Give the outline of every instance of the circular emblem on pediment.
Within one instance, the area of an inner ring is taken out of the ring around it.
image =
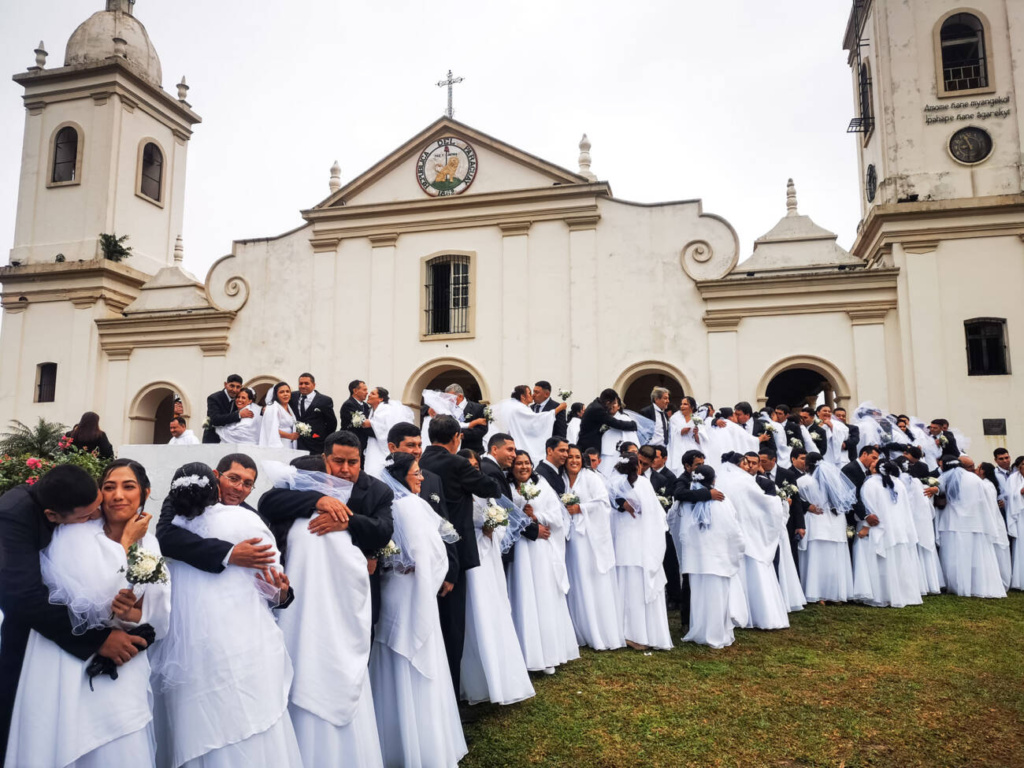
[[[444,137],[429,144],[419,155],[416,166],[417,180],[422,190],[427,194],[434,197],[458,195],[462,193],[473,183],[477,170],[477,156],[471,145],[460,139],[453,137]]]

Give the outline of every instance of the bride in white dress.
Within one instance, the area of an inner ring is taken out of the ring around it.
[[[296,448],[299,435],[296,429],[296,418],[289,405],[291,398],[291,390],[288,384],[284,382],[280,382],[269,391],[263,416],[259,440],[259,445],[269,447]]]
[[[535,542],[524,537],[516,544],[515,555],[509,570],[508,586],[513,619],[528,670],[553,674],[556,666],[579,657],[579,649],[566,598],[570,586],[565,561],[565,540],[569,533],[569,516],[548,483],[533,473],[533,464],[527,451],[517,450],[512,469],[513,503],[542,526],[549,529],[549,537],[539,536]],[[524,494],[532,495],[535,489],[540,494],[528,500]]]
[[[394,425],[401,422],[414,423],[414,415],[411,409],[400,402],[392,402],[388,390],[383,387],[376,387],[368,393],[366,402],[373,409],[370,419],[372,433],[368,440],[365,453],[364,471],[376,478],[381,478],[385,461],[390,453],[388,446],[388,434]]]
[[[588,646],[595,650],[607,650],[624,647],[625,643],[621,611],[621,602],[615,568],[615,550],[611,532],[611,508],[605,483],[599,474],[588,468],[584,469],[582,456],[578,447],[571,446],[565,466],[567,481],[567,493],[576,494],[580,504],[568,506],[571,522],[571,535],[567,544],[567,564],[570,586],[568,597],[569,608],[579,644]]]
[[[158,761],[161,766],[196,768],[301,768],[303,762],[288,711],[288,692],[294,675],[284,639],[270,609],[290,593],[287,578],[279,570],[279,554],[274,550],[275,561],[270,568],[270,582],[251,569],[229,565],[219,574],[207,573],[175,561],[169,563],[173,582],[171,623],[167,637],[154,648],[152,661],[159,686]],[[208,465],[192,462],[176,470],[168,497],[176,514],[172,523],[205,538],[216,538],[233,543],[255,538],[272,543],[274,536],[254,511],[218,503],[218,481]]]
[[[258,445],[260,440],[262,421],[262,416],[258,408],[255,404],[255,394],[251,389],[243,388],[235,399],[236,409],[241,413],[247,411],[253,415],[250,417],[240,418],[238,422],[228,425],[214,428],[222,443]]]
[[[806,474],[797,479],[800,496],[808,503],[806,518],[806,535],[798,543],[801,581],[808,602],[822,601],[845,602],[853,598],[853,572],[848,542],[846,514],[856,502],[856,488],[833,464],[826,462],[819,453],[806,454]]]
[[[447,544],[459,539],[452,525],[439,516],[419,494],[423,477],[415,456],[405,453],[393,454],[382,478],[396,496],[392,505],[396,542],[402,551],[393,558],[384,557],[378,564],[383,570],[381,578],[381,611],[369,661],[370,680],[384,765],[390,768],[454,767],[467,752],[441,630],[437,599],[448,568]]]
[[[154,766],[156,757],[150,678],[150,652],[143,651],[117,670],[117,681],[103,674],[91,679],[85,674],[90,662],[79,660],[33,630],[30,634],[19,681],[5,764],[9,768],[32,766],[73,766],[77,768],[106,768],[110,766]],[[155,535],[147,531],[151,515],[141,512],[150,489],[144,468],[133,460],[119,459],[107,467],[100,484],[103,496],[102,517],[82,523],[58,525],[50,544],[39,554],[43,580],[49,588],[51,603],[67,605],[76,632],[102,627],[129,630],[149,624],[158,640],[167,632],[170,610],[170,583],[155,583],[131,588],[124,575],[129,547],[134,544],[159,557],[160,551]]]

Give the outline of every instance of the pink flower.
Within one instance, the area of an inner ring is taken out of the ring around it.
[[[26,466],[32,469],[38,469],[42,466],[42,462],[37,458],[29,458],[26,462]]]
[[[38,478],[35,476],[29,476],[26,481],[28,485],[33,485],[37,482]]]

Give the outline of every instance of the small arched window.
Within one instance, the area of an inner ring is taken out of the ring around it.
[[[140,188],[141,194],[157,202],[161,201],[163,169],[164,160],[162,151],[154,142],[148,142],[143,149],[141,163]]]
[[[78,172],[79,133],[73,126],[65,126],[58,131],[54,140],[53,165],[51,179],[51,183],[57,184],[76,181]]]
[[[471,300],[471,257],[463,254],[455,255],[444,254],[427,260],[425,264],[425,300],[424,304],[425,318],[424,336],[456,334],[467,334],[472,332]]]
[[[947,93],[987,88],[989,84],[984,24],[976,15],[969,13],[955,13],[947,18],[942,24],[939,35],[942,69],[942,88]]]

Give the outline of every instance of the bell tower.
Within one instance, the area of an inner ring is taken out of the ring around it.
[[[10,255],[12,265],[89,261],[101,256],[99,234],[128,235],[133,257],[125,264],[149,275],[173,263],[174,242],[182,230],[187,147],[198,116],[184,99],[188,88],[180,86],[176,98],[163,90],[160,60],[143,24],[133,14],[134,0],[107,0],[105,9],[93,14],[69,37],[62,67],[46,67],[47,53],[41,43],[36,53],[36,64],[12,79],[23,87],[26,118],[14,243]]]

